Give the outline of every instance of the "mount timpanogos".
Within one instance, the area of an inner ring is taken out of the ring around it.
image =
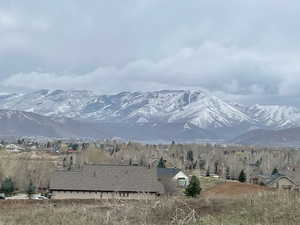
[[[28,135],[36,135],[64,137],[89,137],[102,138],[117,137],[141,140],[172,140],[221,139],[230,140],[249,131],[256,129],[275,130],[300,127],[300,109],[290,106],[262,105],[246,106],[225,101],[205,91],[198,91],[168,90],[148,92],[124,92],[112,95],[98,95],[89,91],[40,90],[30,93],[0,94],[0,121],[2,128],[0,135],[24,135],[28,129]],[[22,131],[17,131],[19,126],[23,126]]]

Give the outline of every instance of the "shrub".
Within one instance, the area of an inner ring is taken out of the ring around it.
[[[272,172],[272,175],[278,174],[279,172],[277,168],[274,168]]]
[[[32,181],[29,182],[31,183],[29,183],[27,188],[26,189],[26,193],[27,193],[30,198],[31,196],[31,195],[35,193],[36,189],[35,185],[32,183]]]
[[[243,169],[240,173],[238,180],[243,183],[246,182],[246,175]]]
[[[200,186],[200,182],[198,178],[196,176],[192,176],[191,180],[188,186],[185,191],[185,194],[188,196],[195,197],[200,194],[201,190],[202,190]]]

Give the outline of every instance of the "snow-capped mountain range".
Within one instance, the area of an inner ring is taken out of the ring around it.
[[[137,126],[154,127],[162,124],[167,125],[176,124],[177,129],[181,129],[184,131],[196,129],[213,133],[218,137],[225,138],[234,136],[255,128],[274,129],[278,129],[296,127],[300,126],[300,109],[291,106],[261,105],[247,106],[228,102],[205,91],[198,91],[168,90],[148,92],[124,92],[112,95],[98,95],[89,91],[40,90],[32,93],[0,94],[0,108],[8,110],[16,110],[35,113],[45,116],[53,118],[57,121],[59,117],[93,121],[98,124],[100,123],[129,124]]]

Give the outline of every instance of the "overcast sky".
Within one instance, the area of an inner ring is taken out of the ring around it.
[[[114,93],[127,90],[190,89],[205,88],[221,96],[237,101],[244,101],[248,103],[259,103],[300,105],[300,1],[266,0],[145,0],[91,0],[87,1],[63,0],[40,1],[34,0],[7,0],[0,3],[0,92],[25,91],[44,88],[55,89],[87,89],[102,93]]]

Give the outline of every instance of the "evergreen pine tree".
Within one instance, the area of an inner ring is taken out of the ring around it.
[[[1,191],[7,195],[11,195],[15,190],[14,184],[11,178],[7,177],[7,179],[6,177],[2,183],[1,187]]]
[[[210,175],[210,169],[209,166],[206,172],[206,176],[209,177]]]
[[[132,159],[130,157],[129,162],[129,166],[132,166]]]
[[[163,158],[164,157],[161,157],[158,163],[157,167],[160,168],[166,168],[165,161]]]
[[[230,168],[228,166],[226,169],[226,176],[225,174],[226,178],[226,179],[230,179],[231,175],[230,177]]]
[[[218,175],[219,173],[219,163],[217,162],[215,162],[214,166],[215,170],[214,173]]]
[[[196,176],[192,176],[191,180],[188,186],[185,191],[185,194],[188,196],[195,197],[200,194],[201,190],[202,190],[200,186],[200,182],[198,178]]]
[[[243,169],[240,173],[238,180],[243,183],[246,182],[246,175]]]
[[[274,168],[272,172],[272,175],[278,174],[279,172],[277,168]]]
[[[187,160],[193,162],[194,158],[193,155],[193,151],[188,151],[187,154]]]

